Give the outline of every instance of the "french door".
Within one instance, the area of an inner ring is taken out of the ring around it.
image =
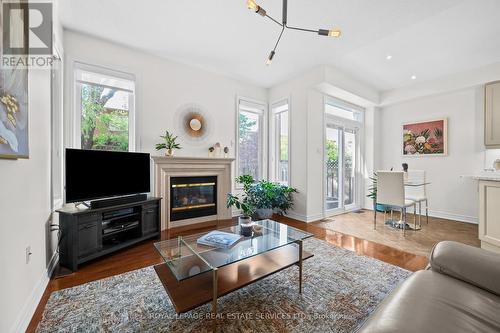
[[[359,127],[356,123],[333,117],[327,116],[325,127],[325,154],[324,177],[325,181],[324,192],[324,206],[325,216],[333,215],[342,212],[352,210],[359,207],[359,186],[360,182],[359,161]]]

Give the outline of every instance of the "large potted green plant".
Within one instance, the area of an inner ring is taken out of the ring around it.
[[[293,206],[293,199],[292,194],[297,192],[296,189],[282,184],[271,182],[266,180],[262,180],[252,184],[249,188],[248,194],[250,201],[254,203],[256,210],[255,214],[258,219],[270,219],[275,211],[280,214],[284,214],[289,209]]]
[[[289,209],[293,206],[293,193],[297,193],[296,189],[285,185],[264,180],[256,182],[251,175],[243,175],[236,179],[237,183],[243,184],[243,190],[244,200],[240,202],[240,204],[245,203],[253,206],[256,219],[270,219],[275,211],[280,214],[284,214]],[[228,195],[228,205],[234,206],[240,209],[236,204],[233,195]]]
[[[166,149],[166,156],[173,156],[174,152],[174,149],[181,149],[181,148],[180,144],[176,142],[176,141],[178,137],[173,135],[167,130],[164,136],[160,136],[164,141],[164,142],[156,144],[156,150]]]

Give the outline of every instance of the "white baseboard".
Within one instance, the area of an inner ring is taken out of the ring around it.
[[[429,210],[429,216],[452,220],[474,224],[478,224],[479,222],[478,217],[474,216],[470,216],[451,213],[446,212],[442,212],[433,210]]]
[[[50,278],[51,277],[53,272],[59,261],[59,255],[57,251],[56,250],[53,254],[49,263],[47,266],[47,276]]]
[[[288,211],[284,216],[308,223],[317,221],[323,219],[323,214],[310,215],[308,216],[291,211]],[[233,217],[237,217],[241,215],[242,211],[240,210],[233,210],[232,215]]]
[[[286,215],[285,213],[285,216],[304,222],[308,223],[318,221],[324,218],[323,214],[306,215],[304,214],[297,213],[293,211],[288,211]]]
[[[14,333],[21,332],[25,332],[41,299],[49,282],[51,276],[53,271],[57,264],[59,259],[57,252],[54,253],[48,265],[46,270],[39,279],[26,301],[21,310],[16,320],[10,330],[10,332]]]
[[[478,217],[472,216],[463,215],[451,213],[432,210],[429,210],[429,216],[439,218],[445,219],[474,224],[478,224],[480,222],[479,221]],[[373,211],[373,207],[371,208],[364,208],[364,209]],[[425,210],[426,209],[422,208],[422,213],[425,214]],[[417,211],[418,213],[418,209],[417,207]]]

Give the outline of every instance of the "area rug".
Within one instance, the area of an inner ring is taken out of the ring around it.
[[[304,262],[304,287],[302,295],[298,293],[298,267],[289,268],[219,299],[219,311],[218,332],[352,332],[359,328],[382,300],[401,282],[409,276],[410,272],[372,258],[357,255],[349,250],[338,248],[318,239],[312,238],[305,241],[304,248],[316,255]],[[211,332],[210,322],[206,317],[210,312],[210,305],[205,305],[182,315],[177,315],[152,266],[142,269],[52,293],[36,332]]]

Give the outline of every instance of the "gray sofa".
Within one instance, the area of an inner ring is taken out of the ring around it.
[[[363,333],[396,332],[454,332],[500,332],[500,254],[495,253],[455,242],[445,241],[437,244],[432,251],[428,269],[416,272],[386,298],[358,331]]]

